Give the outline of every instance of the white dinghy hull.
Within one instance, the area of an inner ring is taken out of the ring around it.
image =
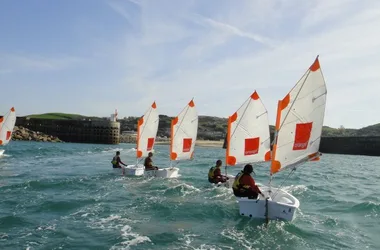
[[[145,168],[142,164],[138,164],[136,165],[131,165],[123,166],[123,174],[127,176],[143,176],[144,174]]]
[[[282,189],[272,188],[271,191],[271,195],[269,195],[269,188],[265,186],[261,186],[260,190],[264,193],[265,197],[270,197],[268,200],[268,218],[272,220],[278,219],[281,220],[291,221],[295,218],[296,212],[300,204],[297,198],[296,198]],[[265,198],[263,196],[259,195],[258,199],[249,199],[246,197],[237,198],[239,209],[240,215],[249,217],[254,218],[259,218],[263,219],[267,218],[266,213],[266,207],[267,203]]]
[[[168,167],[170,168],[164,168],[156,170],[148,170],[144,172],[144,177],[152,177],[169,178],[177,178],[178,176],[179,168],[174,167],[172,168]]]

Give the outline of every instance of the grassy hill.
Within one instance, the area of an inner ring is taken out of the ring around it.
[[[38,114],[28,115],[27,117],[31,118],[46,119],[51,119],[68,120],[74,120],[86,118],[87,117],[78,114],[74,114],[58,113],[46,113],[42,114]]]
[[[372,125],[356,130],[356,136],[380,136],[380,123]]]
[[[93,117],[85,116],[77,114],[59,113],[45,113],[43,114],[37,114],[29,115],[25,116],[25,117],[41,119],[47,119],[66,120],[74,120],[91,119],[96,120],[103,119],[105,118]]]
[[[198,139],[215,140],[219,140],[224,139],[227,128],[227,118],[216,117],[212,116],[199,116]],[[333,128],[326,126],[323,127],[322,136],[330,137],[341,136],[380,136],[380,123],[359,129],[339,128]],[[68,120],[87,119],[97,120],[106,118],[84,116],[77,114],[55,113],[46,113],[44,114],[39,114],[26,116],[31,118],[54,119],[64,119]],[[170,136],[170,126],[172,117],[164,115],[160,115],[159,129],[158,134],[161,136]],[[137,127],[137,121],[140,117],[127,117],[118,120],[121,124],[121,131],[136,131]],[[274,132],[274,126],[270,125],[270,131]]]

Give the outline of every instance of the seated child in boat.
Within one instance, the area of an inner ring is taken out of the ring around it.
[[[113,158],[111,162],[113,166],[113,168],[121,168],[121,165],[119,164],[123,164],[124,166],[128,166],[122,162],[120,158],[120,153],[121,152],[117,151],[115,156]]]
[[[221,160],[217,160],[215,166],[210,168],[209,171],[208,175],[208,179],[210,183],[219,183],[219,182],[223,183],[227,181],[228,179],[229,178],[221,174],[221,170],[220,167],[222,166],[222,162]]]
[[[249,175],[253,172],[253,168],[251,164],[247,164],[244,168],[240,173],[236,175],[233,185],[233,191],[235,196],[240,197],[247,197],[250,199],[257,199],[259,193],[263,195],[261,191],[255,183],[254,179]]]
[[[152,156],[153,158],[153,153],[151,152],[149,152],[148,157],[147,156],[144,162],[145,170],[158,170],[158,167],[154,166],[153,165]]]

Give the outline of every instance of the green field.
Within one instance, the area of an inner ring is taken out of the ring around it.
[[[76,114],[58,113],[46,113],[44,114],[40,114],[28,115],[27,117],[31,118],[46,119],[51,119],[68,120],[76,120],[85,118],[89,118],[87,117],[82,115]]]

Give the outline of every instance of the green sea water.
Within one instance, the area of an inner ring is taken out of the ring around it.
[[[176,179],[165,179],[121,176],[121,169],[112,169],[110,161],[117,150],[121,150],[121,159],[128,163],[135,163],[135,152],[132,144],[108,145],[78,144],[67,143],[63,144],[28,142],[12,142],[6,147],[5,155],[0,158],[0,249],[212,249],[380,249],[380,158],[374,157],[324,154],[320,162],[307,163],[298,169],[285,184],[285,189],[298,198],[301,204],[296,218],[292,222],[272,221],[265,227],[265,221],[240,216],[238,205],[230,189],[211,186],[207,180],[208,169],[219,158],[223,159],[224,152],[223,148],[196,148],[194,160],[178,164],[181,176]],[[168,146],[159,145],[155,147],[154,163],[161,167],[168,167]],[[255,168],[257,183],[268,184],[268,164]],[[276,174],[273,185],[279,185],[288,172]],[[229,168],[229,172],[236,174],[240,168]]]

